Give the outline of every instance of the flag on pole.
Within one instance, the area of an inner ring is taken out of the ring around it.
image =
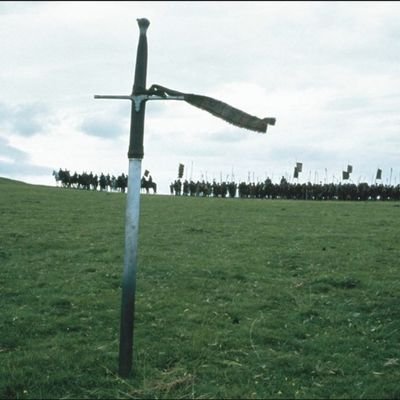
[[[302,163],[298,162],[297,161],[296,166],[298,172],[302,172]]]
[[[184,171],[184,164],[179,163],[181,164],[179,164],[178,173],[178,177],[181,178],[183,177]]]
[[[296,178],[298,178],[299,174],[298,176],[298,172],[299,172],[297,167],[294,167],[294,173],[293,177]]]
[[[382,170],[378,168],[376,176],[376,180],[381,180],[382,178]]]
[[[345,171],[343,171],[342,174],[342,179],[345,180],[349,179],[349,172]]]
[[[353,169],[352,165],[348,165],[347,167],[347,171],[349,174],[352,173]]]

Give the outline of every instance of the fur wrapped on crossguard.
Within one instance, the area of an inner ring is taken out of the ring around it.
[[[265,133],[268,125],[275,125],[276,119],[274,118],[259,118],[246,113],[223,102],[206,96],[184,93],[166,88],[159,85],[152,85],[148,92],[149,95],[157,95],[165,98],[177,96],[184,100],[188,103],[198,108],[202,109],[223,120],[236,126],[254,131]]]

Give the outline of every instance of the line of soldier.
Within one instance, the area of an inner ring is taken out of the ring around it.
[[[361,183],[357,184],[351,183],[337,183],[313,184],[309,182],[301,184],[297,183],[289,183],[283,176],[279,184],[274,184],[268,177],[264,182],[252,183],[241,182],[237,183],[232,181],[219,183],[215,182],[186,180],[182,181],[179,178],[170,184],[170,191],[171,195],[181,196],[220,197],[224,198],[229,197],[272,199],[324,200],[391,200],[400,201],[400,185],[395,186],[391,185]]]
[[[228,196],[235,197],[236,193],[237,187],[236,183],[232,182],[226,183],[228,182],[216,183],[214,180],[213,183],[202,181],[197,181],[197,182],[185,180],[182,182],[179,178],[170,184],[170,191],[171,195],[196,196],[207,197],[211,196],[224,198]]]
[[[62,187],[90,190],[98,190],[98,188],[102,191],[119,191],[124,193],[128,184],[128,176],[123,173],[116,177],[110,174],[104,175],[102,172],[99,177],[97,174],[83,172],[82,174],[75,173],[71,175],[70,171],[60,168],[58,172],[53,171],[53,176],[55,176],[56,182],[61,182]]]

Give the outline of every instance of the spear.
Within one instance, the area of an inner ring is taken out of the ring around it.
[[[126,208],[125,241],[124,268],[122,286],[122,296],[120,330],[119,365],[119,376],[128,378],[132,368],[136,280],[140,205],[141,162],[144,154],[143,145],[144,121],[146,100],[183,100],[189,104],[204,110],[238,127],[265,133],[268,125],[275,125],[275,118],[259,118],[246,113],[223,102],[206,96],[180,92],[158,85],[153,85],[146,91],[147,63],[147,39],[146,35],[150,22],[145,18],[137,19],[140,32],[139,41],[137,50],[134,83],[132,93],[128,95],[94,95],[95,99],[118,99],[131,100],[131,114],[130,137],[128,156],[129,162],[127,203]]]

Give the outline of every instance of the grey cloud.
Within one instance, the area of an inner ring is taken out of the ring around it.
[[[48,167],[33,165],[29,163],[29,159],[28,154],[10,145],[6,139],[0,136],[0,176],[6,176],[33,175],[47,175],[51,174],[52,170]],[[11,162],[5,161],[1,158],[9,159]]]
[[[130,116],[131,106],[131,102],[129,101],[121,101],[117,108],[116,107],[116,111],[118,115],[118,117],[127,118]]]
[[[203,143],[204,144],[198,143],[197,145],[190,148],[190,155],[193,156],[209,158],[217,157],[221,157],[224,153],[227,149],[221,145],[221,143],[218,144],[218,146],[210,146],[209,144]],[[176,152],[176,154],[181,155],[187,155],[188,153],[188,149],[183,148],[178,152]]]
[[[7,140],[4,138],[0,137],[0,157],[2,156],[6,158],[8,158],[15,161],[24,161],[28,159],[28,154],[14,147],[9,145]]]
[[[24,1],[26,2],[0,2],[0,15],[15,14],[23,13],[31,11],[34,7],[36,8],[41,7],[43,3],[47,3],[46,2],[42,2],[28,1],[30,2]]]
[[[48,167],[33,165],[27,162],[10,163],[6,162],[0,160],[0,176],[16,176],[25,175],[32,176],[36,175],[43,176],[48,176],[52,174],[52,169]]]
[[[213,133],[209,136],[209,140],[217,142],[229,143],[242,141],[246,139],[245,133],[247,133],[245,131],[241,132],[236,132],[220,131],[222,132],[217,132]]]
[[[324,108],[331,111],[349,111],[354,109],[358,109],[367,107],[370,105],[370,101],[365,97],[343,97],[341,98],[337,98],[328,102],[327,103]]]
[[[46,123],[47,109],[44,105],[40,104],[27,104],[17,106],[14,115],[14,126],[15,132],[21,135],[26,136],[30,136],[44,131],[44,126]]]
[[[153,100],[155,101],[151,101],[147,102],[146,107],[146,112],[149,117],[157,117],[161,116],[165,113],[167,109],[165,106],[166,101],[160,100]]]
[[[302,162],[310,160],[314,163],[323,166],[326,161],[333,162],[338,159],[340,159],[341,154],[337,154],[339,153],[333,149],[315,145],[316,146],[311,146],[305,147],[298,145],[290,145],[285,147],[282,146],[274,149],[274,156],[281,160],[283,160],[287,163],[294,161]]]
[[[149,102],[146,111],[145,152],[168,159],[160,170],[167,171],[170,156],[210,156],[205,162],[208,168],[220,162],[239,164],[244,157],[246,164],[291,165],[296,160],[325,166],[329,162],[340,166],[343,160],[355,163],[356,159],[387,159],[389,150],[398,161],[398,112],[399,98],[395,95],[398,84],[397,62],[400,6],[388,2],[380,14],[373,11],[379,2],[366,6],[361,3],[275,3],[187,3],[177,6],[176,2],[157,3],[147,2],[140,5],[148,9],[151,23],[148,33],[149,52],[148,85],[156,83],[185,92],[211,95],[223,85],[247,82],[263,87],[271,100],[266,113],[277,117],[278,125],[267,132],[266,141],[257,146],[245,140],[252,132],[208,132],[202,137],[191,139],[190,127],[199,129],[196,117],[180,121],[180,107],[161,101]],[[43,97],[65,108],[79,108],[78,115],[64,122],[76,121],[89,108],[100,116],[99,120],[89,118],[79,121],[81,132],[101,138],[127,137],[129,133],[130,101],[104,103],[104,112],[98,110],[103,106],[91,98],[89,103],[77,103],[78,99],[89,98],[95,93],[127,93],[132,82],[138,33],[135,21],[128,18],[138,7],[136,3],[117,2],[110,13],[98,4],[92,14],[87,3],[77,3],[76,13],[59,12],[60,4],[39,2],[47,7],[39,18],[14,17],[3,24],[4,44],[2,54],[10,63],[3,72],[5,78],[3,92],[32,101]],[[7,134],[15,130],[26,136],[38,130],[45,116],[27,112],[24,119],[15,109],[11,110],[0,103],[0,130],[7,126]],[[118,29],[100,29],[105,14],[111,22],[118,21]],[[19,2],[7,2],[5,7],[15,14],[19,13]],[[42,44],[38,47],[28,46],[31,41]],[[182,134],[187,120],[189,133]],[[186,110],[182,108],[182,116],[187,116]]]
[[[400,96],[396,95],[385,95],[381,96],[368,96],[362,97],[358,96],[350,97],[341,97],[328,102],[321,109],[327,112],[326,116],[331,119],[332,125],[337,129],[347,127],[342,124],[348,124],[357,122],[366,121],[372,126],[376,126],[380,129],[385,128],[388,135],[388,130],[393,129],[397,131],[399,124],[399,119],[397,115],[398,104]],[[338,115],[346,116],[348,123],[344,119],[340,121]]]
[[[0,127],[3,129],[9,130],[13,133],[23,136],[32,136],[36,134],[44,132],[46,126],[48,122],[48,110],[46,106],[40,103],[34,103],[20,104],[16,106],[11,106],[4,103],[0,103]]]
[[[103,117],[87,117],[82,123],[79,128],[83,131],[82,132],[90,136],[93,136],[105,139],[114,139],[126,132],[121,121],[111,119],[107,119]]]

